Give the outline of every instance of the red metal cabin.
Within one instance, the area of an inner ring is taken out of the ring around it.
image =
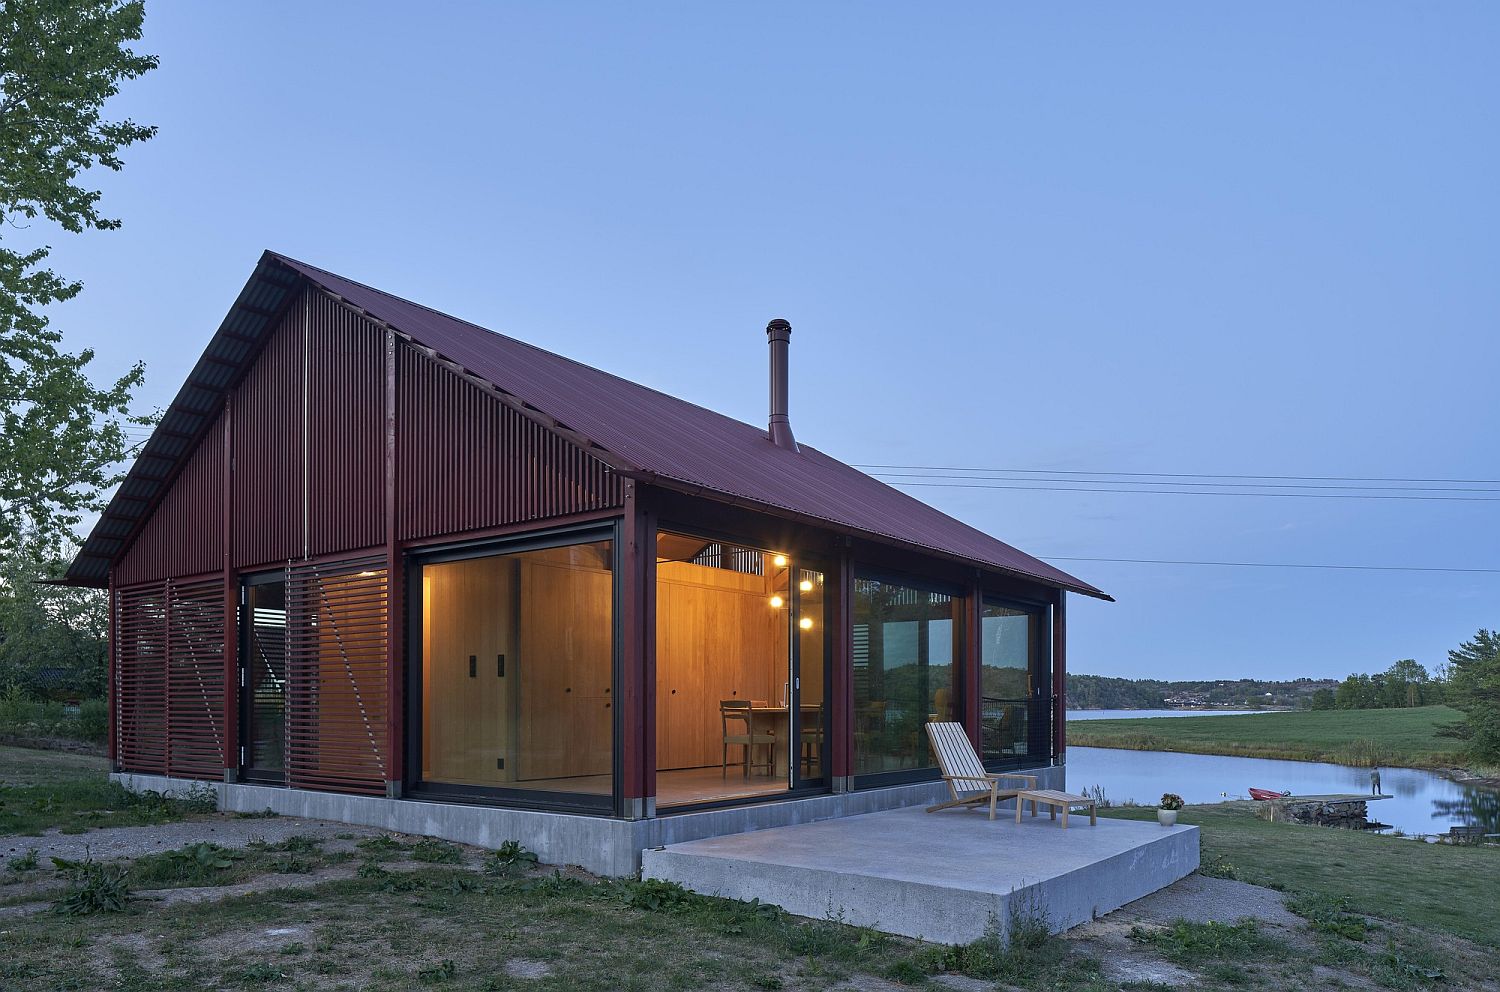
[[[936,775],[921,726],[930,719],[961,720],[992,769],[1061,769],[1066,592],[1105,594],[793,439],[785,395],[789,324],[773,320],[770,430],[751,426],[268,251],[72,565],[70,582],[109,587],[112,605],[110,753],[122,775],[223,781],[225,803],[259,807],[270,793],[337,793],[514,810],[548,810],[624,820],[887,790],[889,803],[917,801]]]

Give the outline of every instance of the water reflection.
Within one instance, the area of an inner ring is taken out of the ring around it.
[[[1116,803],[1132,800],[1143,805],[1154,805],[1164,791],[1179,793],[1190,803],[1211,803],[1227,798],[1244,798],[1252,786],[1297,794],[1369,793],[1371,770],[1326,763],[1079,747],[1067,748],[1067,781],[1071,792],[1101,785],[1107,798]],[[1445,834],[1453,826],[1479,826],[1489,833],[1500,832],[1500,793],[1473,785],[1452,782],[1432,772],[1413,769],[1381,768],[1382,792],[1393,797],[1370,803],[1369,817],[1408,834]]]

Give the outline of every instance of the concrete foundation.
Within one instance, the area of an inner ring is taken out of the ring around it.
[[[117,773],[111,777],[130,789],[168,794],[211,788],[222,811],[255,812],[270,809],[280,814],[372,826],[397,832],[424,835],[492,849],[513,838],[537,853],[543,864],[573,864],[600,875],[630,876],[642,868],[642,850],[735,833],[803,824],[935,802],[948,796],[947,788],[941,781],[834,794],[632,820],[411,799],[359,796],[241,783],[208,782],[132,773]],[[1063,788],[1062,766],[1023,770],[1038,777],[1040,788]]]
[[[1066,831],[1044,813],[1016,824],[1013,815],[990,821],[984,812],[947,811],[931,814],[908,808],[672,845],[644,852],[643,876],[673,881],[700,893],[772,903],[800,916],[829,917],[891,933],[946,943],[966,943],[981,937],[991,925],[1004,936],[1014,915],[1044,919],[1051,930],[1061,931],[1103,915],[1185,877],[1199,865],[1199,831],[1190,825],[1164,828],[1153,822],[1102,819],[1091,827],[1086,815],[1073,815]]]

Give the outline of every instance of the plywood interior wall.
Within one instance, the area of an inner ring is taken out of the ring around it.
[[[657,765],[661,770],[717,766],[721,763],[723,729],[719,709],[721,699],[746,699],[780,703],[788,676],[786,639],[787,605],[778,610],[771,606],[772,581],[769,577],[679,561],[662,561],[657,564]]]
[[[423,778],[431,780],[470,785],[486,785],[512,781],[516,772],[513,759],[500,768],[499,762],[514,752],[514,701],[510,692],[514,671],[498,675],[498,655],[515,659],[514,633],[518,562],[512,557],[487,557],[444,563],[424,568],[422,583],[423,607]]]
[[[525,787],[528,782],[549,780],[549,788],[569,789],[563,779],[610,776],[612,760],[613,584],[608,545],[603,543],[434,564],[424,567],[422,581],[423,779],[460,785]]]

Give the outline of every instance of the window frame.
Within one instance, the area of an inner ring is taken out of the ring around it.
[[[412,799],[616,817],[622,816],[621,750],[624,719],[621,706],[611,706],[611,785],[609,793],[575,793],[429,782],[422,779],[422,746],[423,680],[421,570],[428,565],[606,541],[611,542],[611,697],[621,699],[623,547],[621,518],[602,522],[524,532],[518,534],[423,547],[404,556],[402,580],[407,607],[405,621],[405,778],[402,796]]]

